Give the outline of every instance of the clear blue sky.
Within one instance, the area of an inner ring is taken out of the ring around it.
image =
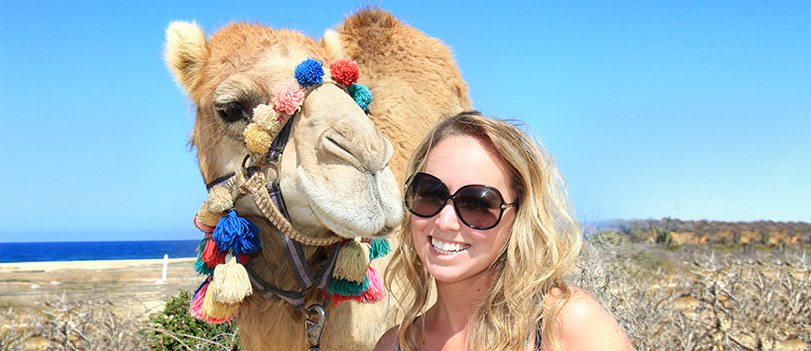
[[[184,239],[200,238],[191,222],[206,194],[187,140],[193,117],[187,100],[172,79],[162,59],[165,28],[171,20],[195,20],[209,33],[233,20],[257,21],[278,28],[293,28],[318,38],[357,8],[370,4],[388,9],[405,22],[451,46],[476,107],[489,114],[525,120],[556,157],[581,220],[672,218],[736,221],[811,221],[811,1],[545,1],[515,4],[496,2],[332,1],[321,3],[306,1],[203,2],[193,1],[2,1],[0,7],[0,241]]]

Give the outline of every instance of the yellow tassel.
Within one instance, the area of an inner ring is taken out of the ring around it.
[[[254,153],[263,154],[267,153],[272,143],[272,139],[270,135],[258,125],[255,123],[250,123],[243,132],[243,135],[247,148]]]
[[[365,280],[370,261],[369,254],[370,244],[361,242],[359,237],[356,239],[343,245],[340,249],[333,273],[333,277],[361,283]]]
[[[225,259],[225,264],[217,265],[214,271],[213,278],[207,291],[212,294],[212,298],[217,302],[227,304],[240,304],[244,298],[252,294],[252,289],[250,279],[244,266],[238,263],[234,255],[228,254]]]
[[[199,211],[197,216],[197,220],[201,223],[211,227],[216,227],[222,215],[213,213],[209,209],[208,202],[204,202],[204,203]]]
[[[213,298],[211,290],[209,288],[204,298],[202,308],[202,314],[203,314],[209,317],[213,320],[224,320],[229,319],[235,314],[236,314],[240,306],[240,303],[230,304],[219,302]]]
[[[222,186],[216,186],[211,189],[208,195],[206,202],[208,203],[208,208],[210,212],[215,213],[225,213],[233,208],[233,200],[231,194],[229,190]]]

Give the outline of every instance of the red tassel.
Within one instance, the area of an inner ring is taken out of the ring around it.
[[[225,264],[225,253],[223,253],[217,248],[216,244],[213,239],[209,239],[207,242],[203,252],[201,258],[210,268],[214,268],[219,264]]]

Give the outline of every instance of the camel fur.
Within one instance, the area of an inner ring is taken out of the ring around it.
[[[173,74],[196,108],[195,124],[191,133],[191,142],[196,148],[200,171],[205,183],[240,169],[247,152],[242,135],[254,106],[270,102],[273,84],[292,76],[295,65],[308,57],[326,63],[346,57],[356,60],[360,70],[360,83],[371,89],[373,100],[365,113],[336,85],[323,85],[311,91],[293,120],[289,143],[285,148],[280,171],[280,184],[292,223],[298,230],[311,236],[378,237],[396,231],[405,217],[400,193],[405,177],[403,170],[412,151],[428,129],[439,119],[470,109],[466,86],[447,46],[404,24],[385,11],[374,9],[363,9],[345,19],[343,23],[317,40],[296,32],[282,29],[274,30],[258,24],[232,23],[207,38],[195,23],[175,22],[167,29],[166,60]],[[243,344],[247,350],[305,350],[304,322],[307,313],[293,309],[283,301],[254,294],[246,298],[236,318]],[[327,305],[328,317],[321,344],[323,350],[369,350],[396,319],[396,303],[390,299],[371,304],[348,302]],[[245,196],[236,203],[236,209],[261,229],[262,251],[248,263],[267,282],[281,289],[294,290],[298,288],[275,229]],[[311,269],[327,258],[323,247],[303,246]],[[308,303],[323,303],[322,292],[312,288],[307,294]],[[379,259],[373,266],[381,275],[385,272],[386,259]]]

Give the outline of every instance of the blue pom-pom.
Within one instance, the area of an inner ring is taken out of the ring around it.
[[[308,58],[298,65],[296,66],[294,74],[296,79],[300,85],[307,86],[322,83],[324,72],[322,62]]]
[[[376,238],[370,240],[370,250],[369,252],[370,260],[374,260],[374,259],[386,256],[390,251],[390,244],[386,238]]]
[[[368,105],[372,102],[372,95],[370,90],[366,87],[362,85],[356,83],[348,87],[348,92],[352,97],[356,103],[360,106],[362,110],[367,110]]]
[[[361,296],[363,292],[369,288],[369,280],[368,274],[363,283],[354,282],[342,279],[336,278],[331,278],[328,289],[330,294],[345,296]]]
[[[261,243],[259,239],[259,228],[248,220],[239,216],[235,210],[231,210],[225,217],[221,218],[214,231],[212,238],[215,242],[219,250],[224,251],[229,250],[236,254],[251,254],[257,251],[261,247]]]

